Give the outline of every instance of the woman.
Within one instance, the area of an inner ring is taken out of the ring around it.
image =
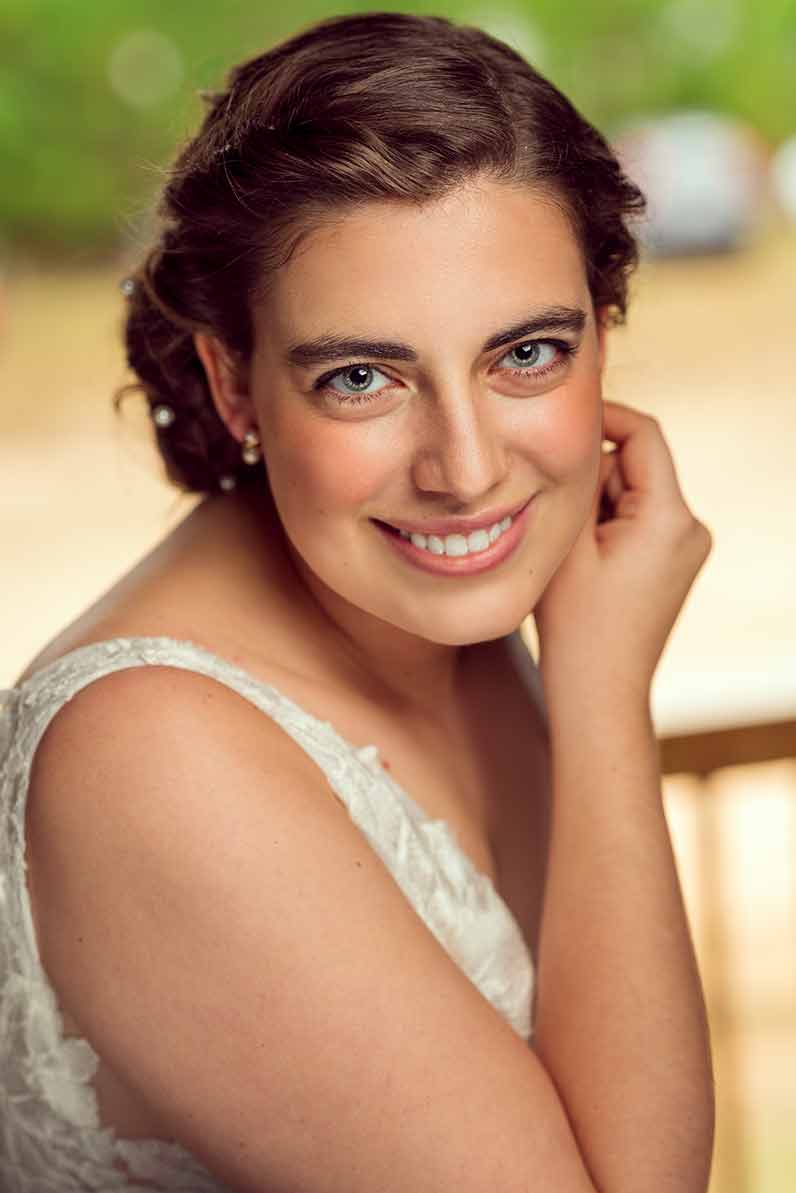
[[[150,556],[53,642],[6,697],[3,791],[7,937],[3,973],[4,1190],[208,1189],[324,1191],[705,1190],[710,1162],[713,1104],[705,1009],[663,810],[648,687],[664,644],[711,542],[684,502],[661,430],[648,416],[600,397],[607,327],[623,318],[636,249],[626,221],[643,204],[602,139],[551,85],[502,42],[440,18],[378,13],[325,20],[237,68],[169,175],[160,240],[128,283],[127,354],[147,398],[170,477],[207,497]],[[531,610],[540,636],[538,670],[518,633]]]

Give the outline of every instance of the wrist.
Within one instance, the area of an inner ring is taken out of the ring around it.
[[[569,673],[553,667],[545,668],[540,661],[539,674],[544,694],[545,705],[550,722],[583,727],[604,725],[614,731],[621,725],[632,727],[641,732],[654,732],[651,705],[651,684],[641,675],[628,676],[617,671],[573,667]]]

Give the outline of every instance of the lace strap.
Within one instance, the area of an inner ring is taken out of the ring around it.
[[[3,694],[9,699],[0,717],[0,744],[5,740],[7,748],[0,752],[0,793],[12,787],[10,810],[20,849],[24,801],[34,754],[48,724],[63,705],[88,684],[111,673],[134,666],[161,665],[177,667],[203,674],[229,687],[275,720],[320,767],[336,796],[344,803],[359,826],[368,834],[384,828],[382,815],[377,826],[372,799],[374,776],[381,772],[377,747],[370,745],[357,749],[338,734],[330,723],[313,716],[265,681],[255,678],[234,664],[189,641],[160,637],[114,638],[80,647],[37,671],[16,688]]]

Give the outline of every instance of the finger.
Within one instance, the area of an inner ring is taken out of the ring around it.
[[[616,518],[634,518],[638,511],[639,494],[631,490],[626,490],[620,497],[616,504],[614,513]]]
[[[613,515],[613,500],[609,495],[608,487],[616,467],[615,453],[601,455],[598,480],[593,495],[590,519],[591,525],[606,521]]]
[[[618,452],[614,451],[608,454],[604,458],[606,462],[602,479],[604,484],[604,491],[612,503],[616,503],[626,489],[619,464]]]
[[[622,474],[627,487],[642,492],[667,493],[682,502],[683,498],[671,453],[659,423],[652,417],[620,403],[604,401],[604,437],[617,444]]]

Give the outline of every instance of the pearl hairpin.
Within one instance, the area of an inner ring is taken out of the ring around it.
[[[174,410],[169,406],[165,404],[158,404],[152,411],[152,417],[154,422],[159,428],[164,429],[169,427],[174,423],[176,416]]]

